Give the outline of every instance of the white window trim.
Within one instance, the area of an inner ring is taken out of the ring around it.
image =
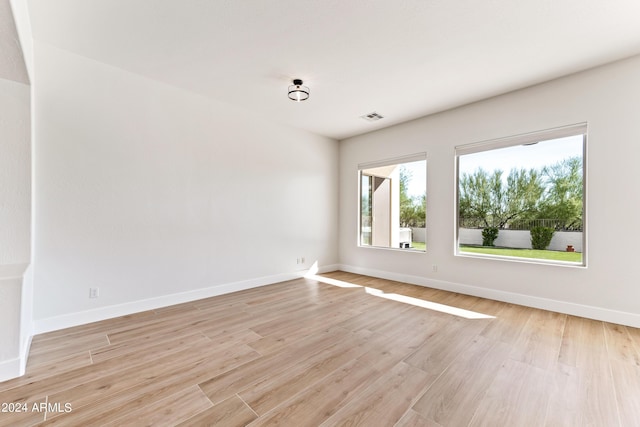
[[[417,153],[376,161],[365,162],[357,164],[358,199],[357,204],[357,222],[356,245],[359,248],[378,250],[394,251],[406,253],[426,254],[427,250],[409,250],[400,248],[366,245],[362,245],[361,240],[361,232],[362,188],[361,178],[363,170],[387,166],[418,161],[427,161],[427,152],[419,152]],[[428,177],[426,185],[428,186]]]
[[[457,146],[455,147],[456,163],[459,156],[474,153],[487,151],[519,145],[537,142],[543,140],[550,140],[580,134],[587,134],[588,127],[586,122],[551,129],[532,132],[523,134],[488,140]]]
[[[418,161],[426,161],[427,157],[426,152],[419,153],[378,161],[367,162],[358,164],[358,171],[380,167],[398,164],[404,163],[408,163]]]
[[[588,122],[582,122],[575,124],[500,138],[476,142],[455,147],[455,165],[454,172],[455,176],[454,195],[454,256],[509,261],[533,264],[563,266],[578,268],[587,268],[588,244],[587,234],[588,230],[587,213],[587,148]],[[575,263],[559,261],[491,255],[481,255],[470,253],[460,252],[459,243],[459,166],[459,156],[525,144],[571,136],[583,133],[583,225],[582,244],[583,250],[581,263]]]

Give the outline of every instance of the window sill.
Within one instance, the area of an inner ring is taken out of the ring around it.
[[[492,260],[540,265],[544,265],[579,268],[587,268],[585,260],[580,263],[567,261],[551,260],[547,260],[532,258],[517,257],[494,255],[481,255],[473,253],[463,252],[456,252],[453,256],[464,258],[487,259]]]
[[[356,247],[361,248],[376,250],[380,250],[398,252],[417,253],[421,254],[425,254],[426,252],[426,248],[425,250],[410,248],[397,248],[387,247],[373,246],[363,245],[359,245]]]

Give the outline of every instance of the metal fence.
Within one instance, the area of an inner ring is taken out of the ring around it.
[[[529,219],[531,220],[520,219],[508,221],[503,227],[499,227],[499,221],[495,220],[480,218],[465,218],[461,217],[459,220],[459,227],[474,229],[490,227],[496,227],[507,230],[529,230],[534,227],[541,226],[554,228],[557,231],[583,231],[583,223],[581,219],[568,224],[565,220],[553,219]]]

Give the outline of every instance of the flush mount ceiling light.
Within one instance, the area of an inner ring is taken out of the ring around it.
[[[374,112],[361,116],[360,117],[365,120],[370,121],[376,121],[384,118],[385,117],[376,112]]]
[[[310,91],[308,87],[303,85],[303,81],[300,79],[293,79],[293,85],[288,86],[288,97],[292,100],[298,102],[306,100],[309,98]]]

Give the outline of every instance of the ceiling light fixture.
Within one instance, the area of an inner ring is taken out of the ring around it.
[[[361,116],[360,117],[365,120],[370,121],[376,121],[384,118],[385,117],[376,112],[374,112]]]
[[[310,91],[308,87],[303,85],[303,81],[300,79],[293,79],[293,85],[288,86],[288,97],[292,100],[298,102],[306,100],[309,98]]]

